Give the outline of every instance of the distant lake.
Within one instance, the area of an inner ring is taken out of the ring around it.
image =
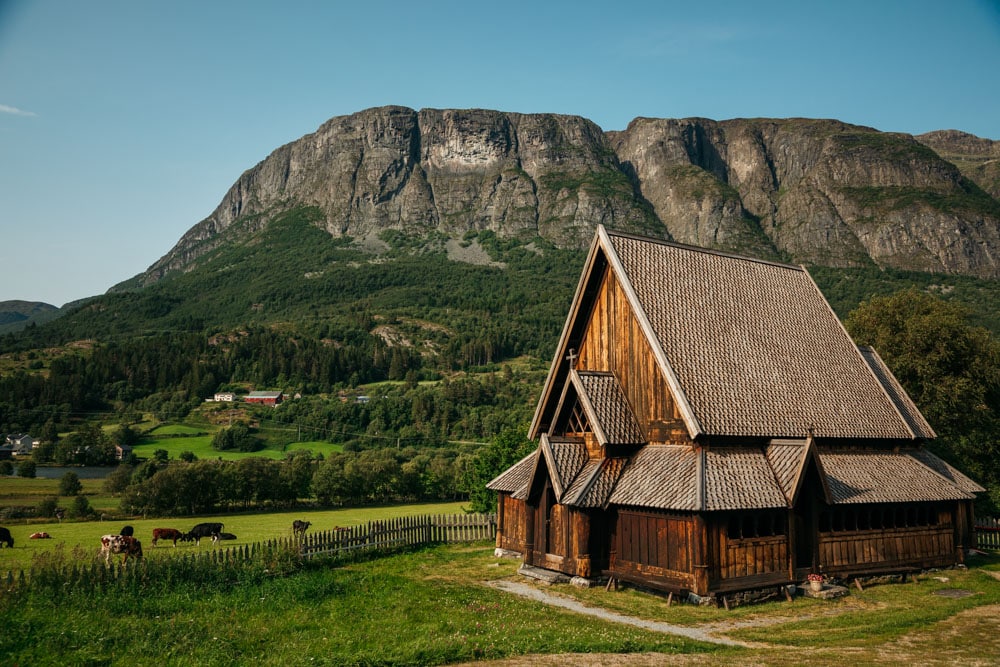
[[[36,466],[36,476],[40,478],[53,479],[60,479],[66,472],[71,471],[77,474],[80,479],[102,479],[116,468],[113,466],[104,467],[100,466],[84,466],[80,467],[74,466],[57,467],[41,466]]]

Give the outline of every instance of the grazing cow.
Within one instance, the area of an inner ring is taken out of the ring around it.
[[[13,548],[14,544],[14,540],[9,531],[6,527],[0,527],[0,543],[6,543],[7,547]]]
[[[234,534],[225,532],[221,532],[217,535],[219,540],[236,540],[237,536]]]
[[[154,548],[157,546],[157,542],[161,539],[166,540],[171,540],[175,548],[177,545],[177,541],[183,538],[183,533],[177,529],[169,528],[154,528],[152,534],[152,539],[151,543]]]
[[[134,536],[134,531],[132,525],[123,526],[119,534],[121,536],[126,536],[130,537]]]
[[[293,522],[293,535],[300,538],[303,537],[307,529],[311,526],[311,522],[307,521],[295,520]]]
[[[140,560],[144,557],[140,541],[131,536],[113,535],[105,535],[101,537],[101,554],[105,557],[106,565],[110,565],[110,560],[112,555],[123,554],[123,565],[127,562],[130,557]]]
[[[223,529],[223,523],[201,523],[194,526],[191,531],[186,534],[185,539],[188,541],[195,541],[198,546],[200,546],[200,539],[204,537],[211,537],[213,544],[217,542]]]
[[[29,539],[50,539],[51,536],[46,532],[42,531],[43,532],[38,532],[32,533],[29,537]]]

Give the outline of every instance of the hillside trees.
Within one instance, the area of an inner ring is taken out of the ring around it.
[[[980,499],[981,510],[994,511],[1000,501],[1000,468],[996,464],[1000,451],[1000,344],[985,329],[969,325],[967,310],[913,288],[887,297],[878,297],[864,303],[845,320],[845,325],[858,343],[873,345],[916,403],[939,437],[930,444],[942,456],[988,488],[989,498]]]

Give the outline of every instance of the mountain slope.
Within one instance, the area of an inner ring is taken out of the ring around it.
[[[580,248],[588,243],[597,224],[703,246],[804,263],[843,267],[876,266],[1000,278],[1000,202],[990,193],[988,165],[968,176],[928,146],[944,146],[940,139],[887,133],[830,120],[779,120],[635,119],[624,132],[605,132],[583,117],[546,114],[528,115],[485,110],[446,110],[382,107],[331,119],[313,133],[281,147],[238,179],[212,214],[189,230],[174,248],[128,286],[148,285],[173,271],[189,270],[201,256],[236,234],[256,230],[278,211],[308,205],[322,212],[315,224],[335,237],[350,237],[360,248],[378,244],[378,235],[391,230],[411,236],[461,238],[466,232],[491,231],[500,239],[543,239],[559,247]]]
[[[55,306],[41,302],[31,302],[16,300],[0,302],[0,334],[19,331],[31,323],[40,324],[59,316],[59,309]]]

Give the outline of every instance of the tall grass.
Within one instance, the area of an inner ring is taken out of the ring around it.
[[[431,665],[532,653],[661,651],[666,653],[718,650],[695,642],[620,626],[551,609],[484,587],[479,582],[482,578],[512,575],[516,563],[495,564],[486,543],[473,547],[433,547],[333,568],[329,562],[296,563],[279,575],[270,567],[243,571],[223,568],[216,574],[174,562],[125,587],[109,586],[57,593],[52,587],[0,598],[0,656],[10,664],[207,665],[261,664],[266,665]]]

